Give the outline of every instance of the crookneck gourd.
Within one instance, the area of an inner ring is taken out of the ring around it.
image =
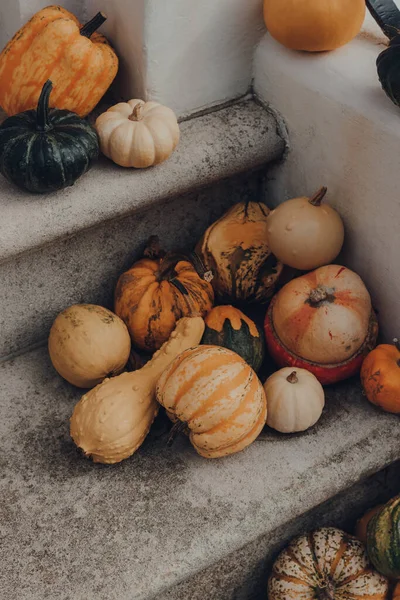
[[[204,332],[204,322],[201,317],[181,318],[170,338],[145,366],[131,373],[126,372],[105,381],[83,396],[75,407],[71,418],[70,429],[71,437],[84,454],[95,462],[111,464],[120,462],[133,454],[143,442],[159,409],[155,396],[156,385],[162,373],[176,357],[189,348],[198,345]]]
[[[126,326],[118,316],[101,306],[86,304],[71,306],[60,313],[56,318],[51,328],[48,343],[49,354],[53,365],[60,375],[73,385],[83,388],[91,388],[100,383],[107,377],[118,375],[124,368],[129,358],[131,346],[130,336]]]
[[[322,528],[305,535],[301,536],[293,540],[287,548],[283,550],[274,564],[268,586],[268,600],[388,600],[389,584],[387,579],[372,568],[363,544],[355,538],[336,528]]]
[[[198,453],[205,458],[218,458],[239,452],[251,444],[257,437],[265,424],[267,411],[265,394],[262,385],[254,371],[239,355],[225,348],[214,346],[200,346],[182,353],[164,372],[158,381],[156,393],[158,401],[164,406],[172,419],[180,422],[175,427],[189,430],[191,442]]]
[[[51,106],[72,111],[81,116],[89,114],[98,103],[114,79],[118,69],[118,58],[104,37],[96,31],[107,18],[100,12],[92,20],[82,26],[74,15],[60,6],[49,6],[41,10],[15,34],[0,55],[0,106],[10,115],[35,108],[43,85],[48,78],[53,81],[55,89],[51,99]]]
[[[228,305],[221,305],[213,308],[208,314],[205,319],[206,327],[202,342],[203,344],[221,346],[232,350],[238,354],[257,372],[260,368],[263,362],[265,353],[265,348],[264,339],[256,324],[238,309]]]
[[[197,245],[195,253],[197,266],[201,266],[202,270],[213,275],[211,281],[217,298],[226,303],[263,302],[272,296],[283,266],[271,252],[268,240],[268,231],[267,218],[270,211],[265,204],[258,202],[240,202],[233,206],[218,220],[209,227]]]
[[[99,148],[96,131],[88,122],[72,112],[65,110],[49,109],[49,99],[52,92],[52,81],[47,81],[43,87],[36,110],[29,110],[8,118],[0,126],[0,171],[4,177],[22,189],[33,193],[47,193],[73,185],[77,179],[87,171],[98,156]]]
[[[185,316],[199,315],[205,316],[212,307],[214,298],[213,289],[211,285],[197,273],[191,262],[183,255],[174,253],[166,254],[161,251],[159,247],[158,238],[154,237],[149,240],[149,244],[145,251],[145,258],[137,262],[126,272],[119,277],[115,292],[115,312],[126,323],[134,345],[143,350],[151,352],[159,348],[168,338],[179,319]]]
[[[400,106],[400,11],[393,0],[367,0],[366,3],[372,15],[384,33],[389,39],[389,47],[381,52],[377,59],[377,67],[379,79],[383,89],[387,95],[396,105]]]

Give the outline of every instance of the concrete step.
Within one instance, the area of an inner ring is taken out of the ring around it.
[[[230,574],[249,572],[265,557],[282,543],[284,526],[344,490],[398,459],[399,434],[398,417],[379,412],[363,398],[358,383],[348,382],[327,390],[327,404],[321,421],[304,435],[284,436],[266,430],[260,439],[244,452],[226,459],[207,461],[196,454],[185,437],[179,438],[171,449],[166,448],[167,421],[159,418],[141,449],[131,459],[112,467],[92,464],[79,455],[70,439],[68,420],[80,392],[62,381],[52,368],[45,349],[41,348],[5,362],[0,367],[0,462],[2,476],[0,480],[0,536],[1,590],[6,599],[53,600],[134,600],[200,598],[201,586],[210,600],[243,600],[254,596],[240,596],[226,586]],[[245,589],[245,582],[239,579],[236,588]],[[206,573],[212,573],[212,583],[206,580]],[[197,593],[193,592],[193,582],[197,584]]]
[[[55,315],[68,304],[84,301],[109,304],[116,278],[139,254],[149,234],[158,234],[167,247],[192,247],[205,227],[232,203],[255,194],[255,183],[267,166],[281,159],[287,146],[285,128],[273,112],[248,99],[181,123],[181,141],[177,150],[167,162],[153,169],[138,171],[120,168],[104,158],[72,188],[46,196],[38,196],[22,193],[2,179],[0,183],[0,278],[2,285],[0,300],[0,357],[12,354],[43,340]]]

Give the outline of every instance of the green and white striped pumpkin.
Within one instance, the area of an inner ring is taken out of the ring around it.
[[[389,584],[386,578],[371,568],[366,551],[362,543],[355,538],[336,528],[322,528],[294,539],[286,549],[280,554],[273,567],[273,571],[268,584],[268,600],[384,600],[388,599]]]
[[[378,571],[390,578],[396,579],[400,579],[400,496],[397,496],[387,503],[371,520],[368,526],[367,533],[367,547],[370,560]]]

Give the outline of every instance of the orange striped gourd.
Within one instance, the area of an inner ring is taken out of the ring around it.
[[[82,27],[75,16],[60,6],[50,6],[41,10],[15,34],[0,55],[0,105],[9,116],[36,107],[43,84],[50,79],[54,87],[49,106],[76,112],[79,116],[86,116],[98,103],[114,79],[118,69],[118,58],[104,36],[95,31],[107,19],[99,12],[92,20]]]
[[[171,417],[179,419],[190,430],[190,440],[197,452],[202,456],[208,458],[217,458],[236,453],[244,449],[256,439],[265,424],[267,410],[265,394],[261,383],[252,369],[239,355],[225,348],[213,346],[201,346],[184,351],[162,375],[157,386],[157,399],[167,410]]]

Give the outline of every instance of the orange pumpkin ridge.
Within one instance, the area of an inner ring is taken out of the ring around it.
[[[0,104],[7,114],[12,115],[35,107],[43,84],[46,80],[51,79],[54,85],[51,106],[72,111],[84,117],[95,107],[110,85],[116,75],[118,67],[118,60],[115,53],[103,36],[92,32],[106,20],[100,13],[82,28],[77,18],[66,10],[54,5],[41,10],[15,34],[0,55]]]

